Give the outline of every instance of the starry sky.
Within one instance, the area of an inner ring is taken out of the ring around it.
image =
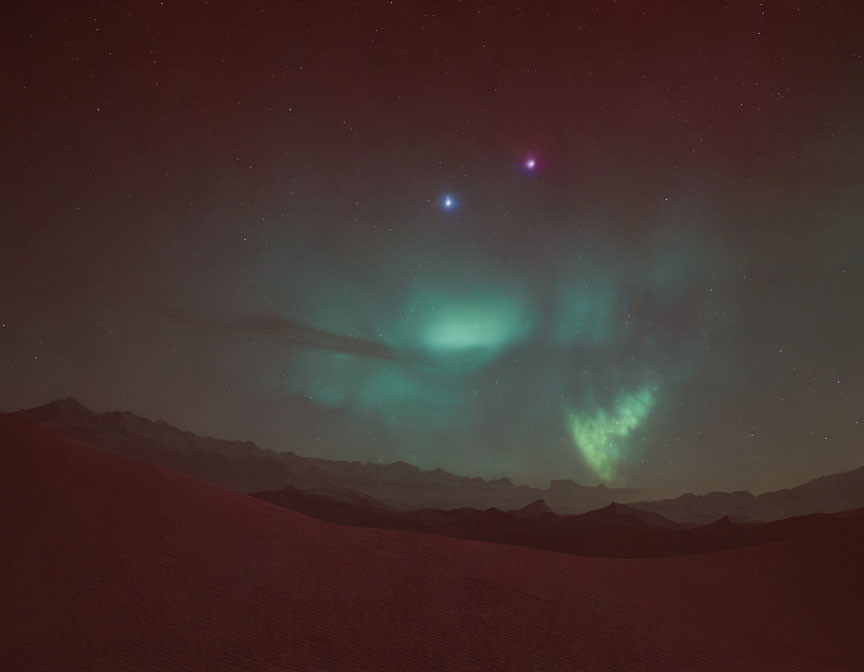
[[[864,13],[856,2],[137,2],[69,3],[38,1],[17,4],[3,23],[3,133],[0,247],[0,408],[6,412],[71,395],[96,410],[127,409],[207,435],[256,441],[263,447],[328,458],[394,462],[540,485],[557,478],[654,488],[661,492],[780,488],[864,464]]]

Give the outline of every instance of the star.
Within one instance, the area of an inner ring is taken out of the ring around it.
[[[446,210],[453,210],[456,206],[456,200],[454,196],[450,194],[446,194],[442,196],[440,203],[442,207]]]

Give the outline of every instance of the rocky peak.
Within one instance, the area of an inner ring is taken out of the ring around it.
[[[533,515],[552,514],[554,515],[554,511],[549,507],[543,499],[539,499],[518,510],[520,513]]]

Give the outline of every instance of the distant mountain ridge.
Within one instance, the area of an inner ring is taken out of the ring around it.
[[[163,421],[152,421],[128,412],[94,413],[71,397],[34,408],[17,412],[17,416],[49,427],[61,434],[136,460],[196,477],[242,492],[246,492],[268,487],[283,487],[289,484],[305,488],[326,487],[339,485],[327,473],[291,452],[279,453],[263,449],[250,441],[229,441],[199,436],[179,429]]]
[[[623,504],[614,504],[579,515],[559,515],[550,509],[543,500],[538,500],[522,508],[506,511],[495,508],[483,510],[466,507],[449,510],[424,509],[413,511],[398,510],[373,501],[360,504],[334,500],[325,495],[288,486],[280,490],[254,493],[254,497],[278,506],[322,520],[343,525],[423,532],[437,535],[503,543],[581,555],[625,557],[649,557],[666,554],[673,555],[692,552],[687,538],[670,535],[671,531],[688,531],[692,526],[677,524],[657,514],[633,509]],[[724,540],[714,540],[722,547]],[[699,550],[704,544],[692,546]]]
[[[615,501],[632,501],[645,492],[629,488],[608,488],[604,486],[584,486],[567,479],[552,481],[547,489],[515,484],[508,478],[487,479],[454,475],[442,469],[424,470],[404,462],[382,464],[327,460],[319,458],[306,458],[312,463],[338,478],[345,487],[362,492],[390,506],[406,510],[423,508],[448,509],[465,507],[483,509],[493,507],[501,509],[518,509],[542,498],[554,511],[572,514],[587,512]]]
[[[864,515],[864,509],[834,514],[815,514],[766,523],[732,523],[728,516],[704,526],[676,523],[658,514],[615,503],[580,515],[557,515],[541,499],[517,510],[463,508],[446,511],[436,510],[400,511],[378,503],[350,504],[289,486],[281,490],[256,493],[252,496],[275,505],[325,521],[342,525],[416,532],[541,549],[579,556],[638,558],[696,555],[790,540],[831,528],[843,528]]]
[[[685,494],[673,499],[630,503],[631,507],[659,514],[674,521],[707,524],[725,516],[740,520],[771,521],[817,513],[832,513],[864,507],[864,466],[854,470],[820,477],[796,487],[755,495],[745,491],[729,492],[714,492],[703,495]]]
[[[290,451],[279,452],[263,449],[252,442],[228,441],[208,437],[203,438],[162,421],[152,421],[128,412],[93,412],[74,399],[68,398],[15,413],[18,417],[49,426],[56,432],[140,461],[196,477],[242,492],[276,490],[290,485],[303,490],[324,489],[330,495],[340,491],[346,497],[364,495],[395,509],[453,509],[465,507],[483,509],[494,507],[516,509],[543,498],[556,510],[566,513],[581,513],[607,505],[614,499],[625,500],[639,498],[640,490],[582,486],[568,480],[556,481],[547,489],[515,485],[508,478],[490,479],[458,476],[440,469],[425,471],[404,462],[381,464],[340,461],[302,457]]]
[[[676,523],[707,524],[727,516],[737,521],[770,521],[816,513],[830,513],[864,507],[864,468],[818,478],[797,487],[756,495],[746,492],[715,492],[704,495],[685,494],[672,499],[649,501],[644,490],[583,486],[567,479],[555,480],[545,489],[513,484],[508,478],[492,479],[458,476],[440,469],[423,470],[404,462],[377,464],[302,457],[290,451],[279,452],[263,449],[250,441],[228,441],[195,435],[158,420],[152,421],[128,412],[95,413],[73,399],[69,398],[15,413],[19,417],[51,427],[54,431],[131,458],[206,480],[244,493],[282,490],[288,486],[318,494],[335,502],[374,509],[376,505],[397,510],[450,510],[463,509],[515,511],[542,500],[547,508],[559,514],[582,514],[616,503],[626,503],[631,511],[639,510],[659,515]]]

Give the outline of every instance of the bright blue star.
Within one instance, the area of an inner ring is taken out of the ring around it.
[[[455,197],[450,194],[446,194],[440,199],[441,207],[446,210],[453,210],[456,206],[456,201]]]

